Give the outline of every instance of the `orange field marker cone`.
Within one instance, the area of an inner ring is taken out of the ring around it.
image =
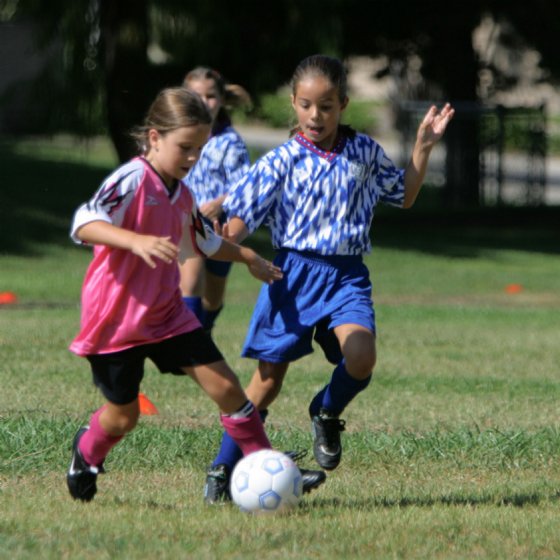
[[[10,291],[6,291],[4,292],[0,292],[0,305],[7,304],[12,304],[16,302],[17,301],[17,297],[15,293]]]
[[[147,415],[156,415],[160,413],[156,407],[145,394],[139,393],[138,397],[139,401],[140,414]]]
[[[523,291],[523,286],[520,284],[512,283],[514,284],[510,284],[506,285],[504,289],[506,293],[511,294],[517,294]]]

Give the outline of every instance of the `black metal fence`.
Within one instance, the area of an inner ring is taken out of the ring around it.
[[[482,106],[474,103],[453,103],[456,111],[455,119],[471,125],[470,130],[475,129],[475,141],[456,142],[452,149],[460,151],[448,159],[449,146],[444,142],[437,146],[427,179],[429,183],[451,189],[460,187],[449,183],[449,162],[461,157],[478,161],[478,199],[480,205],[489,206],[509,204],[535,206],[545,203],[547,143],[547,120],[545,106],[527,107]],[[425,102],[406,102],[399,106],[397,112],[397,127],[401,135],[401,164],[405,164],[414,143],[418,126],[431,103]],[[478,151],[478,158],[473,158],[473,150]]]

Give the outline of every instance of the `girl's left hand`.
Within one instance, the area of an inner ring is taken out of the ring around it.
[[[429,109],[419,127],[417,135],[417,141],[426,146],[431,146],[437,142],[443,135],[448,124],[454,115],[454,110],[448,102],[439,113],[435,105]]]

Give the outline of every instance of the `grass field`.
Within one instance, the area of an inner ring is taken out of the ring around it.
[[[70,243],[67,234],[73,209],[90,195],[113,164],[106,145],[79,146],[71,139],[52,141],[1,142],[2,200],[0,207],[0,291],[15,291],[19,303],[0,307],[0,558],[142,558],[245,559],[498,558],[560,558],[560,435],[559,252],[559,209],[507,209],[447,214],[429,209],[429,191],[416,209],[405,212],[387,208],[379,212],[373,230],[374,253],[366,259],[372,272],[378,327],[378,363],[373,384],[347,409],[343,461],[321,489],[304,498],[299,509],[285,517],[248,517],[231,506],[208,508],[202,502],[203,477],[221,436],[216,408],[190,380],[159,375],[148,365],[143,389],[159,409],[159,415],[142,417],[140,426],[110,453],[94,503],[76,503],[69,498],[64,481],[73,433],[103,401],[91,384],[87,362],[66,350],[78,327],[80,284],[91,253]],[[327,380],[331,371],[318,351],[293,365],[283,391],[271,411],[267,425],[274,446],[282,449],[311,448],[310,424],[306,412],[309,399]],[[238,356],[259,285],[242,267],[234,266],[226,306],[214,335],[232,367],[247,381],[255,364]],[[270,257],[267,234],[260,231],[250,242]],[[516,294],[506,291],[511,283],[522,286]],[[309,454],[302,466],[314,466]]]

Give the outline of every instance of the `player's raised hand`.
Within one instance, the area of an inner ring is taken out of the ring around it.
[[[429,147],[436,143],[443,135],[449,122],[453,117],[455,111],[448,102],[438,113],[437,106],[432,106],[427,112],[419,127],[417,135],[417,141],[422,144]]]
[[[170,237],[160,237],[149,235],[136,235],[131,245],[131,251],[136,255],[143,259],[151,268],[156,268],[156,263],[154,257],[159,259],[168,264],[178,259],[179,249],[172,241]]]

